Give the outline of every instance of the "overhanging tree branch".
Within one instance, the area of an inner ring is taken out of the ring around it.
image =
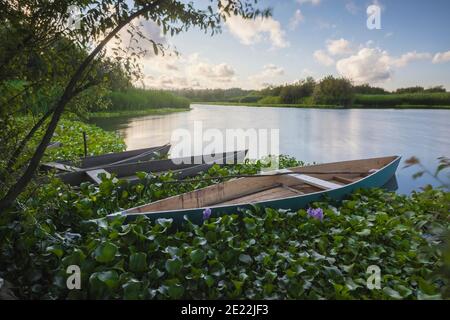
[[[69,82],[65,89],[63,94],[55,106],[53,114],[46,131],[41,141],[31,159],[24,173],[19,179],[8,191],[4,197],[0,201],[0,211],[4,210],[11,206],[14,201],[25,188],[31,180],[38,167],[47,146],[51,139],[65,107],[71,100],[74,96],[76,86],[86,69],[96,56],[117,33],[134,19],[148,12],[158,6],[161,0],[159,0],[145,6],[138,10],[121,21],[117,25],[95,48],[85,59],[81,64]]]

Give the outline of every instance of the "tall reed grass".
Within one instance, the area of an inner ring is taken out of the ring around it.
[[[190,102],[187,98],[177,96],[168,92],[160,90],[149,90],[133,88],[122,91],[115,91],[110,93],[109,97],[111,101],[111,106],[107,109],[113,111],[136,110],[152,109],[173,108],[189,108]]]
[[[363,95],[359,94],[355,96],[354,105],[376,107],[387,107],[416,106],[450,106],[450,93],[415,93],[411,94],[396,94],[374,95]]]

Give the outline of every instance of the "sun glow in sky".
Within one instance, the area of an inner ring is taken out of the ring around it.
[[[222,88],[241,87],[247,89],[257,89],[271,84],[275,85],[292,82],[311,76],[318,79],[330,74],[350,78],[356,83],[367,83],[389,89],[419,85],[426,87],[443,85],[450,90],[450,0],[420,1],[416,0],[284,0],[280,1],[259,1],[257,6],[273,8],[273,16],[267,19],[245,20],[235,17],[228,20],[224,25],[221,33],[211,37],[196,29],[172,37],[161,35],[157,25],[145,22],[145,31],[151,36],[177,50],[181,55],[150,56],[142,59],[145,87],[172,88]],[[371,30],[367,28],[367,7],[373,4],[379,5],[381,9],[381,30]],[[193,2],[200,7],[209,2],[203,0]]]

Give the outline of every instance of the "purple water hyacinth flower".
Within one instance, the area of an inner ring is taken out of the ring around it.
[[[206,208],[203,212],[203,220],[206,220],[210,218],[212,212],[210,208]]]
[[[322,209],[320,208],[310,208],[307,210],[307,214],[311,217],[318,220],[322,221],[324,216],[324,213]]]

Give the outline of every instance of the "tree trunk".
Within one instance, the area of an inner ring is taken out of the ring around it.
[[[74,96],[74,90],[76,85],[89,65],[95,57],[105,46],[122,28],[141,15],[149,11],[158,5],[160,1],[155,1],[155,2],[142,8],[129,16],[115,27],[86,58],[82,63],[66,87],[63,94],[55,106],[53,115],[42,139],[31,159],[28,166],[23,174],[19,179],[8,191],[4,198],[0,200],[0,212],[10,207],[23,190],[24,190],[31,180],[36,171],[43,156],[46,148],[50,141],[66,105]]]
[[[24,139],[20,142],[18,146],[11,155],[6,168],[10,168],[12,171],[12,168],[16,162],[22,151],[31,138],[32,138],[37,131],[42,125],[48,117],[52,114],[54,110],[50,109],[47,113],[42,116],[39,120],[32,128]]]

